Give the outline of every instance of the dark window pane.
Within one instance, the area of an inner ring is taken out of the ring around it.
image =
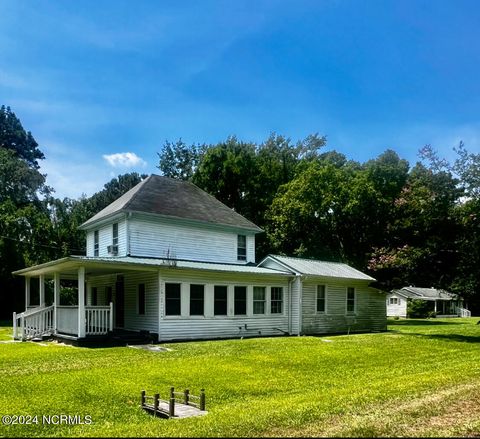
[[[114,246],[118,245],[118,223],[114,223],[113,225],[112,236],[113,236],[112,243]]]
[[[246,308],[247,292],[247,288],[244,286],[235,286],[234,291],[234,314],[237,315],[246,315]]]
[[[323,285],[318,285],[317,288],[317,312],[325,312],[326,305],[325,290],[325,286]]]
[[[227,315],[227,286],[214,286],[214,315]]]
[[[165,315],[181,315],[181,305],[180,290],[181,284],[165,283],[165,303],[166,301]]]
[[[352,287],[348,287],[347,290],[347,312],[354,312],[355,310],[355,289]]]
[[[246,260],[246,236],[244,235],[238,235],[237,238],[237,259],[240,260]]]
[[[98,296],[97,287],[92,287],[92,306],[97,306]]]
[[[99,256],[99,233],[98,231],[94,231],[94,256]]]
[[[204,315],[204,285],[200,285],[190,284],[190,315]]]
[[[111,286],[107,286],[106,288],[105,286],[105,293],[107,301],[107,305],[109,305],[112,301],[112,288]]]
[[[141,316],[145,314],[145,284],[139,284],[138,289],[138,312]]]
[[[283,312],[283,288],[279,287],[272,287],[271,290],[271,313],[274,314],[279,314]]]

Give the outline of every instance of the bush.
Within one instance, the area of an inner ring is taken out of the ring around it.
[[[435,316],[434,307],[434,303],[429,301],[425,301],[417,299],[408,300],[407,307],[407,316],[410,318],[426,318]]]

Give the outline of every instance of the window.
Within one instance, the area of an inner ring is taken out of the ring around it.
[[[347,290],[347,313],[354,313],[355,311],[355,288],[351,287],[348,287]]]
[[[322,313],[326,312],[326,289],[325,285],[317,285],[317,312],[321,312]]]
[[[214,286],[214,315],[227,315],[227,286]]]
[[[253,313],[256,314],[265,314],[265,287],[254,287],[253,290]]]
[[[111,286],[107,286],[106,288],[105,286],[105,294],[107,301],[108,306],[112,301],[112,288]]]
[[[398,305],[398,298],[396,297],[391,297],[389,300],[389,304],[392,305]]]
[[[238,235],[237,238],[237,259],[240,260],[245,261],[247,253],[246,248],[246,236],[244,235]]]
[[[174,315],[178,316],[181,315],[181,284],[173,283],[165,283],[165,315]]]
[[[139,284],[138,287],[138,314],[143,315],[145,314],[145,284]]]
[[[281,314],[283,311],[283,288],[281,287],[272,287],[271,290],[271,313],[274,314]]]
[[[204,316],[204,285],[200,285],[190,284],[190,315],[197,315]]]
[[[97,287],[92,287],[91,293],[92,291],[91,304],[93,306],[97,306],[98,296]]]
[[[247,288],[244,286],[235,286],[234,289],[234,314],[237,315],[246,315]]]
[[[118,223],[114,223],[112,227],[112,245],[114,246],[118,246]]]
[[[95,231],[94,232],[94,256],[99,256],[99,231],[97,230]]]

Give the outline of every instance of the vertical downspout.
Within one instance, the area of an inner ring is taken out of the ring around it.
[[[293,292],[292,290],[292,286],[294,279],[290,279],[288,282],[288,298],[289,302],[288,313],[288,329],[289,335],[292,335],[292,308],[293,300],[292,296]]]
[[[298,335],[302,335],[302,313],[303,315],[302,303],[303,289],[302,276],[298,274],[297,273],[298,285],[298,306],[299,312],[298,323],[299,321]]]

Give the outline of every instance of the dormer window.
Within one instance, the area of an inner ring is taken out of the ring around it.
[[[247,252],[246,245],[246,236],[244,235],[237,235],[237,259],[243,261],[247,260],[246,259]]]
[[[94,256],[99,256],[99,231],[97,230],[95,231],[94,232]]]

